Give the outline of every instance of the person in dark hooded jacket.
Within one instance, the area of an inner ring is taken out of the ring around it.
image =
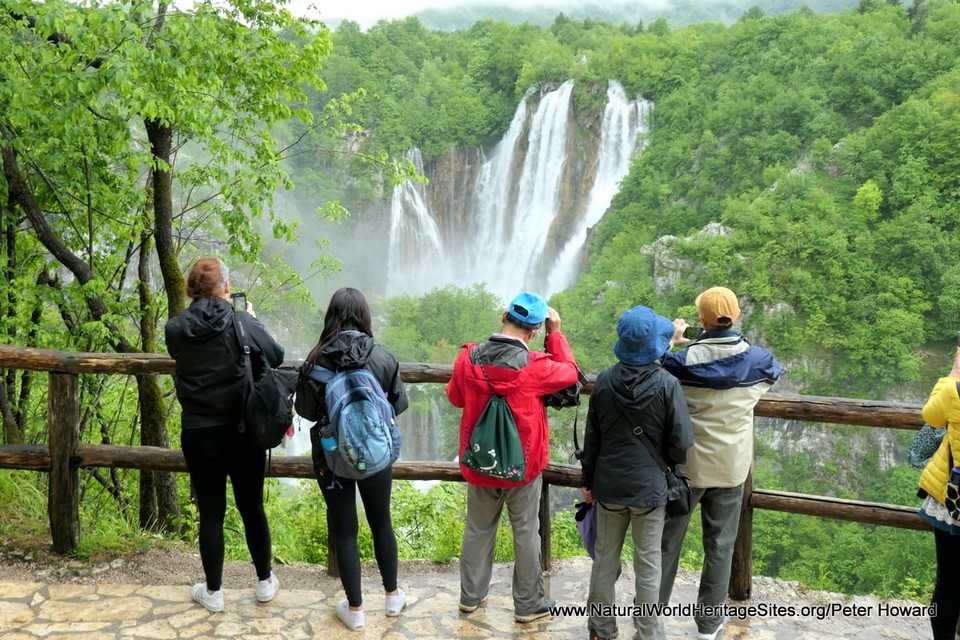
[[[243,521],[247,544],[258,577],[255,592],[257,601],[267,602],[275,596],[280,584],[272,572],[272,552],[270,531],[263,506],[263,492],[266,452],[249,445],[239,434],[245,365],[234,321],[235,314],[231,301],[228,269],[220,259],[208,257],[197,261],[187,276],[187,294],[192,301],[188,308],[167,322],[165,329],[167,350],[176,363],[175,388],[182,411],[181,445],[196,496],[199,518],[199,548],[206,581],[192,586],[191,597],[212,612],[223,611],[222,579],[224,556],[224,521],[226,510],[226,478],[230,478],[237,508]],[[255,317],[252,304],[247,303],[247,309],[236,314],[246,328],[251,349],[260,351],[271,366],[280,366],[285,353]]]
[[[317,422],[310,430],[314,470],[333,524],[337,563],[346,597],[336,605],[336,616],[350,629],[356,631],[363,629],[365,617],[361,589],[360,559],[357,546],[358,526],[356,495],[358,489],[373,537],[375,555],[385,591],[385,611],[387,616],[398,616],[405,605],[405,594],[398,586],[398,553],[390,512],[392,480],[392,464],[399,456],[401,435],[393,424],[394,453],[391,464],[381,471],[363,479],[355,480],[337,476],[328,467],[320,439],[320,429],[328,420],[325,398],[326,385],[309,375],[316,364],[332,371],[365,368],[376,378],[397,415],[407,409],[408,402],[399,373],[399,364],[391,352],[373,339],[370,309],[362,293],[354,288],[344,287],[334,292],[327,309],[320,339],[302,365],[298,379],[295,407],[299,416]]]
[[[618,340],[613,350],[620,362],[598,374],[590,401],[582,460],[583,496],[597,508],[597,537],[587,605],[605,607],[615,605],[615,584],[620,572],[620,559],[627,528],[631,526],[634,546],[633,557],[635,572],[635,605],[655,604],[659,596],[661,539],[667,501],[667,482],[664,474],[644,443],[633,431],[639,425],[670,467],[686,462],[686,450],[693,444],[692,427],[681,384],[660,366],[659,360],[670,347],[675,330],[673,323],[642,305],[624,312],[618,323]],[[603,609],[592,610],[587,623],[591,640],[617,637],[616,616],[599,614]],[[664,640],[664,625],[656,615],[634,615],[635,637],[647,640]]]

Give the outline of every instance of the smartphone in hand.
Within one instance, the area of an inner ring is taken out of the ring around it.
[[[690,340],[694,340],[700,337],[704,331],[703,327],[698,327],[690,325],[685,330],[684,328],[683,337]]]
[[[242,292],[236,293],[231,293],[231,297],[233,301],[234,311],[246,311],[247,307],[246,294]]]

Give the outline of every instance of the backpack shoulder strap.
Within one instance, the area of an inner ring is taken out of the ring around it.
[[[233,312],[233,321],[237,338],[244,360],[245,377],[244,400],[251,393],[254,387],[253,368],[250,355],[251,351],[247,340],[246,331],[242,321],[240,320],[238,312]],[[242,416],[238,428],[238,432],[243,433],[247,430]]]
[[[316,381],[327,385],[337,373],[319,365],[313,365],[309,373],[310,378]]]
[[[634,425],[633,421],[623,406],[616,402],[616,405],[631,426],[633,434],[642,442],[649,452],[660,469],[665,473],[670,472],[670,467],[663,458],[661,454],[656,450],[652,442],[644,432],[643,425]]]

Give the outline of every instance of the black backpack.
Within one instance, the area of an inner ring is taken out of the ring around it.
[[[253,446],[260,449],[271,449],[279,445],[293,421],[293,398],[296,386],[297,375],[295,371],[278,370],[271,367],[260,350],[251,350],[247,340],[246,329],[240,313],[234,313],[234,322],[241,349],[244,356],[246,373],[242,401],[241,421],[238,428],[243,437]]]

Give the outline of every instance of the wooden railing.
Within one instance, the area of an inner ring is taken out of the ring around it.
[[[122,354],[70,353],[0,345],[0,368],[48,372],[49,445],[0,445],[0,468],[29,470],[49,473],[48,509],[53,549],[61,554],[74,548],[79,540],[79,468],[99,467],[186,472],[182,451],[154,447],[81,444],[79,440],[78,374],[120,374],[135,375],[174,374],[174,362],[163,354]],[[746,483],[729,596],[740,601],[751,597],[753,512],[757,508],[917,530],[930,529],[916,514],[917,508],[753,488],[751,474]],[[767,393],[755,407],[756,416],[816,422],[914,430],[923,425],[919,405],[827,397]],[[549,497],[551,486],[577,487],[580,480],[579,466],[551,463],[544,472],[540,517],[544,568],[551,563]],[[429,462],[398,462],[394,467],[394,479],[463,481],[457,463]],[[402,363],[401,378],[408,383],[447,383],[453,370],[451,365]],[[314,478],[310,457],[274,456],[267,472],[270,477]],[[582,391],[588,395],[592,390],[592,381]],[[286,362],[284,367],[296,367],[299,362]]]

